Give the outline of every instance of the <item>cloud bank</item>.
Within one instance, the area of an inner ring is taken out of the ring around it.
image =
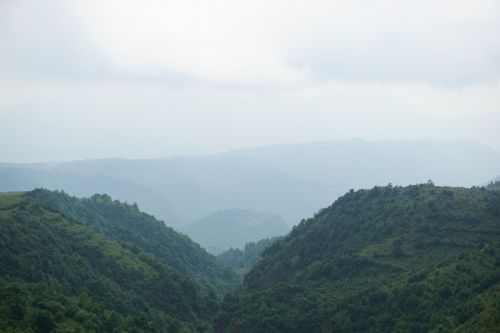
[[[202,153],[253,145],[358,137],[373,138],[436,138],[473,140],[500,149],[500,137],[491,126],[491,119],[497,119],[500,111],[500,4],[496,1],[319,1],[143,1],[51,0],[43,2],[24,0],[7,0],[0,3],[0,139],[17,138],[16,148],[3,145],[0,150],[1,160],[34,160],[116,156],[131,157],[149,157],[180,153]],[[28,132],[40,139],[36,143],[23,138]]]

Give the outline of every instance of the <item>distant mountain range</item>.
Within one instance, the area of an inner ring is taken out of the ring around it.
[[[168,225],[176,225],[178,220],[177,216],[170,205],[162,196],[159,192],[151,188],[145,186],[132,183],[122,179],[98,174],[90,175],[84,175],[69,171],[60,170],[56,168],[34,168],[30,166],[19,165],[21,167],[0,167],[0,192],[13,191],[28,191],[37,188],[43,188],[51,190],[63,190],[68,193],[80,197],[88,197],[98,193],[105,193],[111,195],[113,198],[131,203],[137,203],[144,210],[162,220],[166,221]]]
[[[369,188],[376,185],[404,185],[424,182],[431,179],[437,184],[463,186],[479,185],[488,182],[500,173],[500,153],[482,145],[461,141],[369,141],[353,140],[270,146],[239,150],[214,155],[144,160],[89,160],[55,163],[23,164],[1,164],[0,174],[5,173],[5,168],[11,168],[10,174],[0,179],[0,191],[27,189],[39,186],[62,189],[74,195],[89,195],[91,191],[109,193],[118,199],[137,202],[140,208],[164,220],[168,225],[179,226],[199,219],[221,209],[236,208],[255,210],[282,216],[289,225],[296,224],[301,220],[333,202],[336,198],[350,189]],[[22,172],[20,177],[12,175],[12,167],[18,174]],[[68,172],[73,175],[68,178],[64,175]]]
[[[290,229],[280,216],[250,210],[236,209],[227,209],[225,210],[216,212],[206,217],[185,226],[182,229],[190,238],[197,242],[213,254],[218,254],[230,248],[244,248],[246,243],[258,241],[264,238],[285,235]]]

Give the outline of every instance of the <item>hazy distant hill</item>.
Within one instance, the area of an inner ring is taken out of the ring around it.
[[[94,175],[89,176],[67,171],[62,171],[55,169],[47,169],[0,167],[0,192],[13,191],[28,191],[37,188],[45,188],[51,190],[63,190],[68,193],[80,197],[87,197],[97,193],[106,193],[118,200],[125,201],[132,203],[137,203],[141,209],[164,221],[167,225],[174,226],[177,224],[177,217],[171,206],[162,196],[159,192],[145,186],[134,184],[130,182],[110,176]]]
[[[405,187],[388,186],[349,192],[311,218],[302,222],[287,235],[264,250],[262,258],[245,277],[244,287],[241,292],[226,297],[216,325],[218,332],[498,332],[500,324],[500,192],[478,187],[474,188],[438,187],[430,183]]]
[[[216,212],[206,217],[185,226],[183,230],[189,237],[203,246],[210,252],[217,254],[229,248],[244,248],[246,243],[257,241],[265,238],[284,235],[290,230],[281,217],[274,215],[255,211],[239,209],[227,209],[225,210]]]
[[[5,332],[205,332],[211,331],[211,321],[218,308],[219,295],[235,287],[237,282],[236,276],[224,268],[210,255],[183,235],[175,232],[150,216],[139,212],[136,206],[113,201],[106,195],[97,195],[87,199],[79,199],[60,193],[38,190],[27,193],[0,193],[0,331]]]
[[[437,184],[463,186],[484,184],[498,175],[500,168],[500,153],[482,145],[460,141],[380,141],[349,140],[345,141],[310,143],[261,147],[205,156],[147,160],[90,160],[60,163],[29,165],[34,168],[65,170],[88,176],[102,175],[120,179],[156,190],[170,203],[182,222],[190,222],[201,218],[217,210],[234,207],[269,212],[283,217],[288,224],[297,224],[302,218],[310,216],[319,209],[332,203],[336,198],[350,189],[368,188],[377,185],[397,184],[404,185],[432,180]]]
[[[273,243],[282,237],[274,237],[260,240],[256,242],[252,242],[246,243],[243,249],[235,248],[231,248],[217,255],[217,259],[226,267],[238,274],[242,278],[254,266],[261,256],[262,252]]]

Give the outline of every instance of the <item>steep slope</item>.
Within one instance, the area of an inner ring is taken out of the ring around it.
[[[139,211],[136,205],[129,205],[113,200],[107,195],[97,194],[89,198],[76,198],[61,192],[53,192],[39,189],[25,194],[35,199],[46,207],[53,209],[73,219],[91,226],[111,239],[127,242],[145,252],[150,253],[163,261],[178,272],[194,279],[208,292],[212,292],[220,296],[236,287],[238,282],[236,276],[226,269],[211,255],[184,235],[180,234],[153,217]]]
[[[290,230],[281,217],[274,215],[250,210],[240,209],[227,209],[222,211],[218,211],[204,218],[189,224],[183,228],[183,231],[195,241],[199,243],[209,251],[216,254],[232,247],[237,248],[243,248],[246,243],[259,240],[264,238],[284,235]]]
[[[405,187],[376,187],[371,190],[351,191],[310,219],[303,221],[283,239],[276,242],[263,252],[262,258],[245,278],[245,286],[242,292],[227,297],[217,321],[217,330],[228,332],[425,332],[492,332],[500,329],[500,193],[482,188],[463,188],[437,187],[430,183]]]
[[[145,186],[134,184],[130,182],[110,176],[97,175],[82,175],[72,172],[62,171],[55,169],[37,169],[24,167],[22,168],[0,167],[0,192],[17,191],[29,191],[38,188],[45,188],[51,190],[63,190],[72,195],[80,197],[87,197],[97,193],[106,193],[118,200],[137,203],[141,210],[153,215],[157,218],[163,220],[167,225],[174,226],[178,224],[178,219],[174,211],[168,202],[156,191]]]
[[[170,203],[182,222],[195,221],[217,210],[233,207],[240,207],[280,215],[290,225],[326,206],[351,188],[365,188],[386,184],[405,185],[424,182],[431,179],[440,184],[459,186],[471,186],[484,183],[497,176],[500,169],[500,153],[482,145],[460,141],[381,141],[348,140],[340,141],[268,146],[197,157],[183,157],[149,160],[91,160],[49,164],[29,165],[34,168],[56,169],[69,171],[87,176],[100,175],[118,178],[135,184],[139,184],[156,190]]]
[[[53,209],[48,209],[31,195],[11,194],[0,194],[0,325],[2,332],[131,332],[210,331],[211,318],[218,307],[215,295],[207,294],[191,279],[178,273],[159,258],[131,244],[110,239],[90,226],[70,218]],[[38,192],[37,198],[44,193]]]

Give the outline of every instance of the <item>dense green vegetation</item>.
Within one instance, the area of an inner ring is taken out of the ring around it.
[[[178,272],[193,278],[208,291],[221,296],[227,292],[236,288],[238,284],[237,277],[219,263],[216,258],[209,254],[197,244],[190,240],[187,236],[180,234],[148,214],[142,213],[135,204],[131,205],[112,200],[107,194],[97,194],[89,198],[82,199],[70,196],[62,192],[42,190],[38,189],[24,195],[34,198],[45,206],[57,211],[72,219],[88,224],[108,237],[119,241],[126,242],[143,251],[151,254],[161,259]]]
[[[275,241],[281,237],[275,237],[263,239],[257,242],[251,242],[246,244],[243,250],[236,248],[231,248],[225,251],[217,256],[218,260],[226,267],[230,269],[238,275],[242,279],[247,272],[252,268],[260,257],[263,251],[268,247]]]
[[[218,308],[219,301],[214,292],[209,290],[210,285],[202,287],[187,275],[180,272],[167,259],[166,247],[157,249],[158,254],[146,250],[145,244],[150,236],[152,246],[163,239],[180,252],[170,254],[192,262],[193,267],[205,258],[188,246],[182,247],[190,242],[187,238],[168,230],[157,221],[137,211],[137,207],[112,201],[106,196],[95,196],[91,199],[79,200],[63,194],[39,190],[23,194],[11,193],[0,195],[0,327],[3,332],[178,332],[211,331],[211,321]],[[120,240],[122,229],[115,225],[122,222],[132,236],[126,241]],[[211,260],[209,265],[215,271],[219,264],[212,264],[216,259],[206,254]],[[155,233],[170,239],[154,238]],[[116,232],[116,237],[109,237],[107,233]],[[212,275],[207,271],[208,280],[219,274]],[[194,245],[190,245],[199,252],[204,252]],[[220,271],[233,276],[221,267]],[[186,264],[184,269],[188,270],[190,266]],[[57,210],[57,205],[64,213]],[[137,237],[144,237],[140,242]],[[213,284],[219,285],[223,280]]]
[[[280,216],[246,209],[227,209],[218,211],[190,224],[186,225],[183,229],[189,237],[200,244],[213,254],[218,254],[230,248],[243,248],[247,242],[253,242],[270,237],[281,236],[285,234],[289,231],[289,227]]]
[[[310,219],[303,221],[284,238],[275,242],[263,252],[262,257],[245,278],[243,290],[235,294],[227,295],[216,321],[216,330],[223,332],[500,332],[500,192],[481,188],[461,188],[437,187],[429,183],[405,187],[376,187],[370,190],[351,191]]]
[[[213,330],[222,332],[500,332],[500,192],[496,183],[483,188],[462,188],[438,187],[429,183],[405,187],[389,186],[349,192],[309,220],[304,220],[285,237],[246,244],[244,250],[230,249],[216,259],[188,238],[138,210],[137,206],[114,201],[108,195],[96,195],[86,199],[73,198],[65,193],[40,190],[24,193],[0,193],[0,329],[6,332],[209,332]],[[242,289],[232,293],[238,282],[237,274],[241,277],[253,266],[244,277]]]

